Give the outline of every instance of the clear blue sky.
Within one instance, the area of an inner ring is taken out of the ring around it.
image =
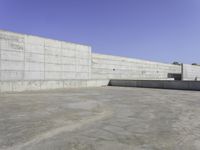
[[[187,63],[200,63],[200,0],[0,0],[0,29],[10,30],[12,31],[48,37],[60,40],[88,44],[92,46],[94,52],[108,54],[144,59],[170,63],[173,61],[177,61]]]

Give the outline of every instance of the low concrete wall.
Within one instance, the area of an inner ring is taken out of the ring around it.
[[[154,80],[110,80],[109,85],[112,86],[132,87],[152,88],[170,89],[187,90],[195,90],[200,91],[200,82],[194,81],[172,81]]]
[[[109,80],[61,80],[55,80],[51,81],[6,81],[0,82],[0,93],[9,92],[13,92],[30,91],[38,90],[55,89],[72,88],[89,87],[97,87],[106,86],[109,84]]]

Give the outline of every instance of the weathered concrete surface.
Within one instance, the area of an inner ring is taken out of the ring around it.
[[[34,90],[47,89],[53,89],[64,87],[63,85],[67,82],[67,85],[72,85],[74,88],[74,80],[82,87],[87,87],[87,84],[83,84],[84,80],[98,80],[105,79],[103,80],[116,79],[167,79],[169,73],[181,74],[181,67],[176,65],[167,64],[142,60],[97,54],[92,54],[92,50],[91,46],[67,42],[50,39],[41,37],[0,30],[0,92],[9,91],[11,92],[16,91]],[[99,87],[99,84],[95,85]]]
[[[130,87],[134,87],[151,88],[169,89],[184,90],[189,90],[200,91],[200,82],[198,81],[173,81],[167,80],[169,81],[163,80],[110,80],[109,85],[112,86]]]
[[[66,90],[31,92],[12,94],[4,94],[0,95],[0,149],[7,150],[81,150],[200,150],[200,93],[193,91],[185,91],[167,90],[153,89],[131,88],[106,87],[104,88],[72,89]]]
[[[119,56],[105,55],[92,53],[92,66],[91,64],[92,69],[92,73],[91,75],[93,79],[122,79],[143,80],[159,80],[168,79],[168,74],[181,74],[181,66],[169,64],[143,60],[130,58],[120,57]]]
[[[196,80],[200,80],[200,66],[191,65],[187,64],[182,64],[182,79],[185,80],[194,80],[192,81]]]
[[[75,79],[77,80],[61,80],[43,81],[4,81],[0,82],[0,93],[11,92],[31,91],[43,90],[48,89],[56,89],[73,88],[90,87],[96,87],[107,86],[109,82],[109,80],[81,80]]]
[[[29,35],[21,34],[0,30],[0,73],[1,81],[47,81],[51,80],[52,81],[58,80],[77,79],[77,80],[84,79],[90,79],[91,71],[91,48],[90,46],[72,43],[61,41],[45,38]]]

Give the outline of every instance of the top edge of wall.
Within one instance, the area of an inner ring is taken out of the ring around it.
[[[181,67],[181,64],[180,66],[168,63],[159,62],[155,61],[153,61],[142,59],[135,58],[129,57],[120,56],[108,54],[93,53],[91,54],[94,55],[99,55],[107,57],[111,57],[123,59],[127,59],[139,61],[145,62],[143,61],[150,63],[155,63],[167,65],[171,65]]]
[[[199,68],[200,66],[200,65],[196,65],[186,64],[182,64],[183,68],[185,66],[195,67],[193,68]]]
[[[56,39],[43,36],[36,35],[24,33],[21,33],[17,32],[4,29],[0,29],[0,32],[6,32],[16,34],[23,36],[31,36],[40,38],[45,39],[52,40],[60,42],[65,42],[66,43],[79,45],[84,46],[90,47],[91,49],[91,45],[87,44],[78,43],[74,42],[70,42],[62,40],[58,40]]]

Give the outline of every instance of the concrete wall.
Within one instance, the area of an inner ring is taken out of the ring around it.
[[[89,79],[91,72],[91,47],[83,45],[76,44],[47,39],[34,36],[24,35],[8,32],[0,31],[0,39],[1,61],[1,81],[20,80],[20,81],[25,80],[54,80],[77,79]]]
[[[58,88],[81,87],[99,86],[108,84],[108,80],[90,80],[91,76],[91,47],[89,46],[65,42],[49,39],[28,35],[14,33],[0,30],[0,92],[19,91],[30,90],[51,89]]]
[[[162,79],[168,79],[168,73],[177,73],[181,74],[181,66],[174,65],[161,63],[154,62],[141,60],[129,58],[120,57],[107,55],[95,54],[93,52],[92,57],[92,78],[95,79],[133,79],[137,80],[148,79],[157,80]]]
[[[108,84],[109,79],[152,79],[156,80],[161,79],[167,79],[169,73],[181,73],[181,67],[179,66],[167,64],[153,62],[135,59],[112,56],[96,54],[92,54],[90,46],[54,40],[35,36],[21,34],[0,30],[0,92],[9,92],[29,90],[51,89],[58,88],[103,86]]]
[[[182,79],[185,80],[200,80],[200,66],[191,65],[185,64],[183,64],[182,67],[183,67],[182,70]]]

